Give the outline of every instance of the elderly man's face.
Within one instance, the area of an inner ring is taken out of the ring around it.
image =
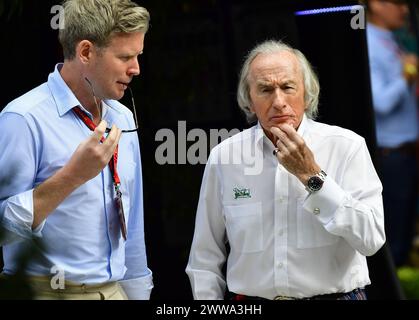
[[[267,135],[271,138],[270,127],[277,126],[282,123],[287,123],[297,129],[301,123],[305,110],[303,77],[299,67],[299,63],[294,54],[287,51],[277,52],[278,53],[260,54],[251,62],[248,79],[250,91],[251,105],[251,109],[256,115]]]

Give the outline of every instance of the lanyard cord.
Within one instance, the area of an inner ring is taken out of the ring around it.
[[[109,166],[113,179],[114,186],[117,193],[120,193],[119,187],[120,185],[120,179],[117,171],[118,151],[118,146],[117,146],[112,157],[109,162]],[[72,110],[83,122],[91,131],[94,131],[96,127],[97,127],[89,117],[77,106],[72,109]],[[106,139],[102,136],[100,142],[104,143],[102,142]]]

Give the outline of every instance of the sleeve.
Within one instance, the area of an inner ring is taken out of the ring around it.
[[[304,203],[304,209],[313,213],[324,226],[327,231],[335,235],[343,237],[353,248],[365,256],[369,256],[375,253],[381,248],[385,241],[384,222],[384,218],[382,198],[382,186],[374,167],[366,145],[363,138],[361,143],[349,157],[343,173],[342,182],[339,186],[331,177],[327,176],[323,187],[320,191],[313,193],[307,197]]]
[[[144,229],[143,198],[142,178],[141,159],[138,136],[136,134],[132,144],[134,152],[134,157],[137,164],[134,180],[134,189],[130,194],[130,211],[128,225],[128,238],[125,245],[125,265],[127,269],[124,278],[120,283],[130,300],[149,300],[153,286],[152,274],[151,270],[147,267],[147,262]]]
[[[214,157],[212,152],[209,158],[205,170],[201,187],[199,200],[195,224],[195,230],[188,263],[186,268],[186,272],[189,277],[192,289],[194,299],[201,300],[219,300],[224,299],[226,284],[222,269],[227,257],[225,242],[225,224],[222,212],[221,189],[217,167],[212,161]]]
[[[409,86],[406,80],[402,76],[395,78],[391,79],[391,81],[388,81],[388,76],[384,75],[385,70],[381,67],[378,59],[371,56],[370,62],[373,103],[375,111],[379,114],[388,114],[392,112],[399,104],[402,99],[409,91]]]
[[[4,112],[0,114],[0,127],[3,131],[0,135],[0,144],[2,147],[2,152],[0,152],[0,221],[4,234],[0,241],[0,245],[4,245],[27,238],[35,236],[40,237],[44,222],[32,231],[33,215],[33,190],[37,167],[36,161],[37,157],[36,143],[31,130],[26,119],[21,115],[10,112]]]
[[[119,283],[122,287],[124,291],[127,295],[129,300],[149,300],[153,286],[152,273],[148,268],[149,273],[145,276],[134,279],[124,280],[119,281]]]

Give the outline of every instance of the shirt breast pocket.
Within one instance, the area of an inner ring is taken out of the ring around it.
[[[229,205],[224,206],[226,221],[226,228],[231,250],[243,253],[249,253],[261,251],[263,247],[263,241],[262,206],[261,202],[255,202],[257,203],[252,203],[240,205]]]
[[[312,212],[307,211],[303,209],[303,204],[305,197],[297,199],[297,248],[310,248],[321,247],[331,245],[338,241],[339,237],[332,234],[327,231],[324,227],[318,220]]]

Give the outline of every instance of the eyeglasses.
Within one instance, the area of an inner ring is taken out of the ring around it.
[[[127,88],[129,90],[130,94],[132,108],[130,109],[133,111],[135,124],[135,129],[129,129],[121,130],[123,134],[124,133],[129,133],[138,131],[139,129],[136,111],[136,108],[133,94],[131,89],[128,85]],[[85,79],[87,83],[88,83],[92,91],[93,97],[97,108],[101,116],[101,110],[98,105],[97,102],[96,97],[93,86],[89,79],[86,76]],[[106,128],[105,132],[108,133],[111,131],[111,128]]]

